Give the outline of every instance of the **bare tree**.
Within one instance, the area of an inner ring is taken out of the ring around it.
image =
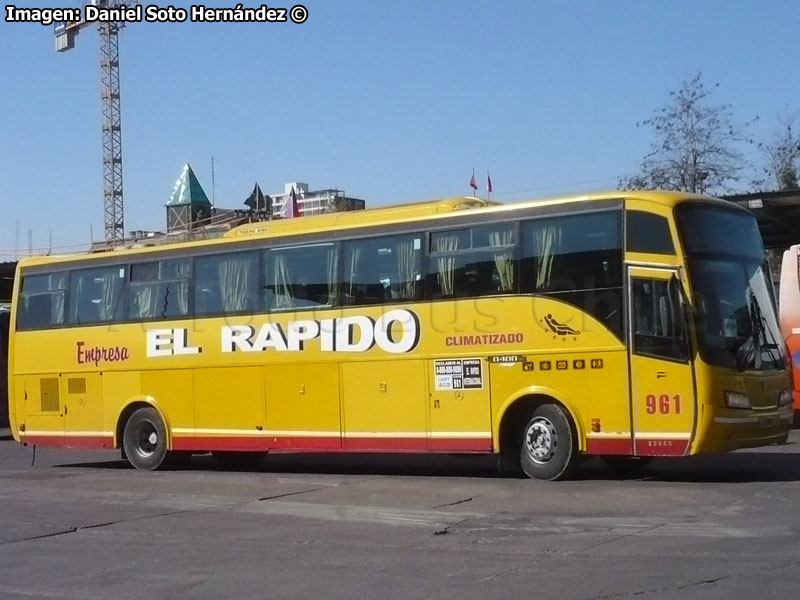
[[[655,111],[652,117],[637,123],[637,127],[648,127],[652,129],[654,137],[650,150],[642,160],[638,174],[619,180],[620,187],[626,189],[663,189],[701,193],[728,191],[730,185],[739,180],[746,164],[742,155],[736,148],[743,142],[752,142],[742,133],[750,123],[739,126],[734,123],[730,104],[716,105],[709,104],[709,93],[702,80],[703,74],[699,73],[690,80],[683,82],[679,90],[669,92],[669,102],[663,107]]]
[[[789,116],[788,113],[778,119],[780,126],[771,142],[759,145],[766,155],[767,161],[765,171],[768,176],[777,186],[777,190],[795,190],[800,189],[798,178],[800,171],[800,135],[794,127],[798,118],[797,114]]]

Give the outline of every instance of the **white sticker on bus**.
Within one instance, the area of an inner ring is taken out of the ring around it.
[[[482,364],[481,358],[473,359],[458,359],[434,360],[435,382],[435,387],[436,391],[449,390],[472,389],[483,389]]]

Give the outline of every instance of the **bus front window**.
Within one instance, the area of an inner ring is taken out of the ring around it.
[[[721,208],[697,207],[689,205],[679,208],[678,212],[694,295],[698,345],[702,358],[711,365],[735,368],[740,371],[781,369],[785,367],[785,354],[774,306],[762,242],[754,218],[748,213]]]

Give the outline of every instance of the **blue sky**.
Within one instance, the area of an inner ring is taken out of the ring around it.
[[[305,24],[131,24],[121,35],[125,229],[164,229],[164,205],[184,164],[189,161],[211,197],[211,156],[215,161],[215,198],[219,207],[240,207],[257,180],[266,193],[281,191],[286,181],[306,181],[314,188],[338,187],[372,206],[470,193],[467,183],[474,166],[483,193],[487,169],[491,171],[496,199],[503,201],[615,187],[618,178],[634,171],[651,142],[650,132],[635,125],[667,101],[667,93],[701,70],[707,84],[719,83],[711,101],[732,104],[737,121],[761,117],[750,133],[766,139],[776,130],[778,114],[800,110],[800,91],[797,81],[800,50],[794,31],[800,20],[800,3],[794,0],[759,3],[739,0],[662,2],[602,1],[304,0],[310,16]],[[0,22],[0,261],[13,258],[18,219],[21,249],[26,252],[30,228],[34,247],[47,246],[50,231],[56,247],[88,243],[91,223],[97,240],[103,233],[98,37],[94,28],[80,33],[74,51],[55,53],[52,27]],[[24,2],[19,7],[77,7],[79,2]],[[208,1],[207,6],[232,7],[236,2]],[[748,159],[760,160],[758,150],[746,148]]]

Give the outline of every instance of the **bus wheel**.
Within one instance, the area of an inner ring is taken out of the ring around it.
[[[123,446],[126,458],[134,468],[144,470],[155,470],[161,466],[167,455],[167,439],[165,426],[159,414],[155,409],[148,407],[138,409],[132,414],[126,423],[123,433]]]
[[[562,408],[553,404],[544,404],[537,408],[523,430],[520,452],[520,461],[523,472],[529,477],[538,479],[555,480],[565,478],[573,466],[576,453],[574,436],[569,418]]]

